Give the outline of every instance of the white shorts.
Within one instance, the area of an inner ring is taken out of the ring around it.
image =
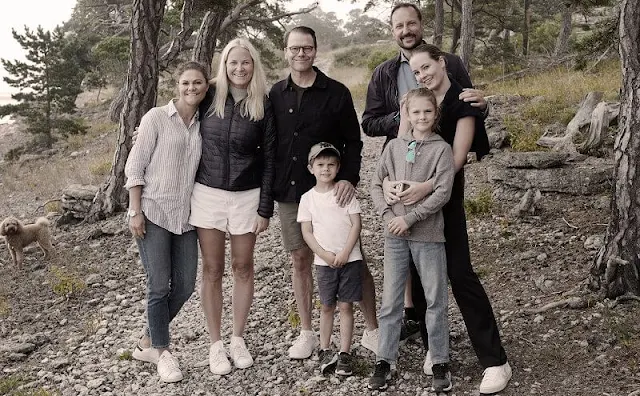
[[[260,192],[259,188],[243,191],[228,191],[195,183],[191,199],[191,210],[189,224],[199,228],[215,229],[235,235],[240,235],[252,232],[257,221]]]

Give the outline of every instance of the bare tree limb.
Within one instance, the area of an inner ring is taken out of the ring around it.
[[[573,297],[566,299],[549,303],[544,306],[528,311],[536,314],[545,312],[555,308],[562,308],[581,309],[587,307],[588,305],[587,301],[579,297]]]
[[[312,11],[318,7],[318,3],[314,3],[312,6],[293,12],[284,13],[273,16],[269,18],[264,18],[242,17],[237,19],[233,22],[246,21],[253,21],[261,23],[267,23],[276,21],[284,18],[301,14],[308,13]]]
[[[171,42],[160,50],[161,53],[164,52],[159,59],[159,66],[160,70],[165,70],[168,66],[179,54],[184,49],[186,41],[191,37],[194,30],[192,25],[193,9],[193,0],[185,0],[183,6],[181,13],[181,29]]]

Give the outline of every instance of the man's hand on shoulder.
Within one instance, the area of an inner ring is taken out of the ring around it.
[[[334,195],[336,196],[336,200],[339,206],[343,207],[350,203],[355,195],[355,188],[349,181],[343,180],[339,180],[336,184],[334,188]]]
[[[470,88],[464,88],[463,91],[459,95],[459,99],[465,102],[469,102],[471,106],[479,108],[481,110],[485,111],[487,107],[488,103],[484,96],[484,92],[481,90]]]

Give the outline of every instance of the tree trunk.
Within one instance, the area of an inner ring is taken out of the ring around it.
[[[619,129],[614,145],[615,166],[614,171],[614,184],[611,206],[611,216],[605,239],[605,244],[595,259],[591,272],[590,285],[608,298],[614,298],[624,294],[640,295],[640,190],[640,173],[638,169],[640,162],[640,114],[637,110],[640,106],[640,0],[622,0],[620,7],[619,29],[622,78],[621,103]]]
[[[163,17],[166,0],[134,0],[132,12],[131,27],[131,41],[129,65],[126,84],[124,89],[125,95],[124,103],[120,118],[118,141],[110,175],[107,181],[102,185],[93,202],[87,221],[96,221],[124,208],[128,205],[127,191],[124,187],[125,181],[124,169],[132,144],[131,134],[139,123],[143,115],[156,104],[158,77],[158,38],[161,24]]]
[[[525,57],[528,55],[529,39],[529,34],[531,18],[531,0],[524,0],[524,20],[522,36],[523,35],[522,47],[523,45],[522,53]]]
[[[222,31],[225,20],[236,18],[239,16],[232,13],[233,6],[232,2],[228,0],[217,1],[213,8],[205,14],[201,24],[193,51],[192,59],[208,66],[210,72],[213,55],[214,55],[218,37]],[[237,11],[238,15],[245,8],[241,8]]]
[[[434,39],[433,44],[440,48],[441,48],[442,44],[444,29],[444,7],[443,0],[435,0],[435,14]]]
[[[202,21],[193,51],[193,60],[197,61],[209,67],[209,73],[211,70],[211,65],[217,41],[217,37],[220,31],[220,27],[225,17],[225,13],[219,12],[208,11]]]
[[[565,8],[562,17],[562,24],[561,29],[558,36],[554,52],[554,56],[559,56],[567,53],[569,40],[572,28],[572,23],[571,18],[573,13],[574,7],[574,3],[565,3]]]
[[[473,36],[474,38],[473,30],[472,7],[472,0],[462,0],[461,34],[461,39],[462,43],[461,48],[461,58],[464,65],[467,70],[470,70],[469,66],[473,45]]]

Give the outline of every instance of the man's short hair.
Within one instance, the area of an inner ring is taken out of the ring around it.
[[[314,47],[317,48],[317,40],[315,31],[311,28],[306,26],[297,26],[286,32],[284,36],[284,44],[283,48],[287,48],[288,44],[288,40],[290,33],[295,32],[306,34],[311,36],[313,40]]]
[[[390,25],[392,25],[392,18],[395,11],[401,8],[412,8],[416,13],[420,22],[422,22],[422,14],[419,8],[416,4],[412,3],[404,2],[403,3],[399,3],[394,6],[391,11],[389,22]]]

